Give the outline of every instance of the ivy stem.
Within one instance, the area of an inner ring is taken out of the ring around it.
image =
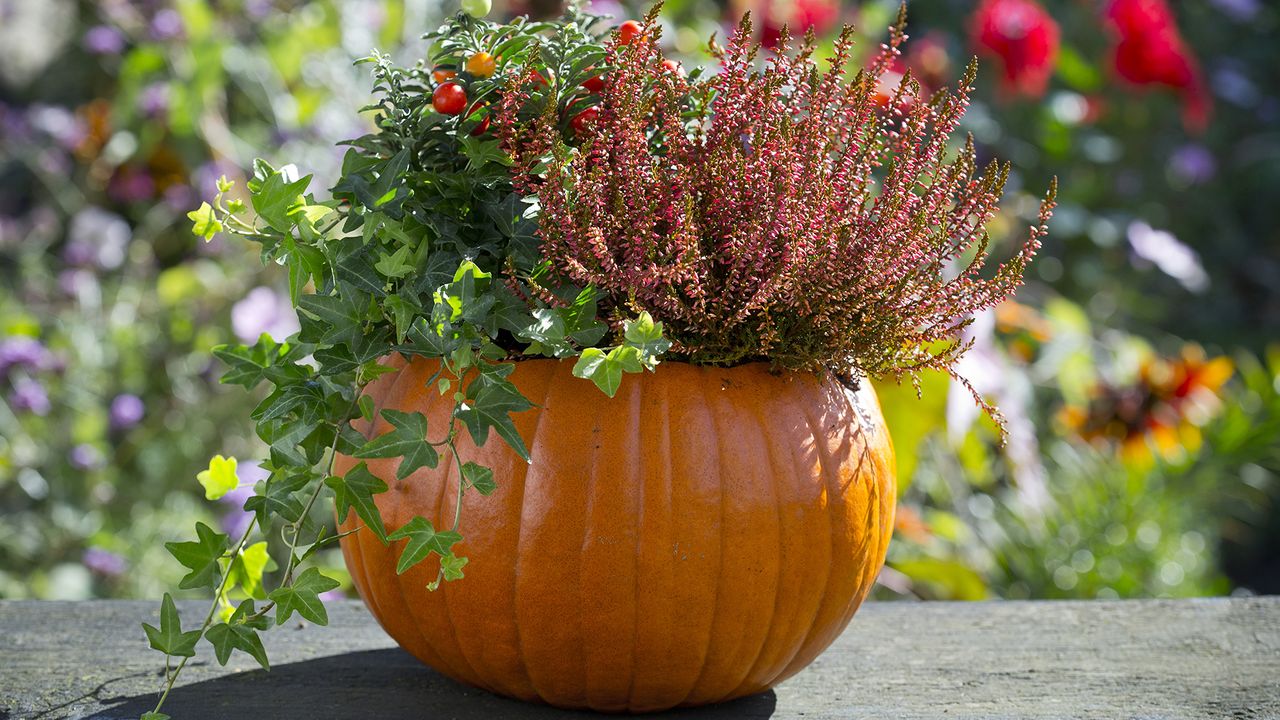
[[[201,636],[209,628],[225,590],[230,576],[230,561],[227,570],[223,575],[215,593],[215,597],[205,618],[200,628]],[[164,702],[174,686],[178,677],[191,657],[184,657],[175,669],[170,673],[166,672],[167,676],[166,685],[152,712],[158,714]],[[229,556],[231,563],[242,552],[257,523],[256,513],[251,519],[234,550]],[[169,656],[166,655],[166,667],[169,663]]]
[[[291,584],[294,572],[298,565],[296,552],[297,542],[301,532],[301,523],[307,517],[325,486],[323,478],[317,483],[302,511],[297,522],[292,524],[293,531],[288,542],[288,560],[285,573],[279,587],[285,587]],[[325,475],[331,475],[336,457],[336,449],[344,426],[349,426],[350,420],[346,419],[338,424],[334,440],[331,446]],[[265,616],[277,604],[271,599],[250,618]],[[358,384],[356,398],[348,408],[347,416],[358,407],[359,391],[363,389],[363,384]]]

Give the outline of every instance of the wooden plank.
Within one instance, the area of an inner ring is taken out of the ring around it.
[[[721,706],[661,715],[688,719],[1021,718],[1280,718],[1280,598],[1079,602],[871,603],[862,609],[845,635],[815,664],[774,691]],[[277,720],[342,718],[523,719],[601,717],[511,702],[443,679],[396,648],[355,600],[332,606],[330,629],[297,624],[266,634],[274,668],[270,674],[254,670],[252,661],[237,655],[226,669],[215,664],[205,644],[165,707],[178,720],[256,717]],[[135,718],[153,705],[160,682],[158,655],[146,649],[139,623],[155,614],[157,603],[100,601],[81,603],[0,602],[0,720],[72,718]],[[188,604],[183,615],[198,617],[201,604]]]

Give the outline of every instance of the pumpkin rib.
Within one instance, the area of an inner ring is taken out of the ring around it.
[[[841,493],[832,493],[832,471],[828,444],[823,440],[824,436],[815,425],[810,406],[806,404],[801,407],[802,415],[813,439],[818,467],[824,484],[827,500],[825,507],[828,515],[833,520],[830,524],[832,565],[834,566],[839,554],[838,542],[839,538],[837,529],[841,523],[834,522],[835,509],[846,501]],[[816,612],[810,626],[787,667],[783,672],[783,677],[788,676],[797,659],[807,654],[815,633],[823,624],[824,611],[833,585],[833,573],[829,573],[823,588]],[[836,490],[839,490],[839,475],[837,467],[836,478]]]
[[[720,612],[720,599],[726,562],[725,557],[724,529],[725,509],[724,483],[720,473],[720,453],[714,454],[717,471],[716,476],[719,495],[719,519],[717,524],[719,544],[717,579],[714,587],[707,645],[703,653],[701,668],[698,673],[690,690],[678,704],[683,706],[698,689],[711,663],[711,649],[716,643],[716,627]],[[714,410],[709,410],[707,414],[710,419],[711,433],[719,450],[719,427]],[[701,382],[693,382],[702,396],[701,407],[710,408],[705,384]]]
[[[774,514],[777,524],[777,569],[774,574],[774,597],[768,616],[767,625],[751,662],[742,666],[741,675],[725,693],[712,702],[719,702],[734,697],[750,682],[751,673],[767,646],[777,613],[781,586],[781,573],[783,561],[782,538],[781,495],[776,475],[776,468],[765,450],[769,468],[766,481],[763,485],[770,488]],[[739,403],[732,398],[727,403],[734,413],[735,426],[739,428],[738,441],[758,453],[767,441],[760,418],[758,403]],[[761,459],[752,454],[750,465],[759,467]],[[743,405],[755,407],[752,411],[742,410]],[[739,633],[737,646],[741,646],[742,637]],[[736,388],[726,392],[738,393]]]
[[[542,401],[533,409],[536,413],[530,437],[531,443],[529,449],[530,461],[523,463],[523,472],[518,484],[520,488],[519,512],[516,521],[521,528],[527,497],[527,483],[539,436],[539,432],[554,382],[554,373],[556,366],[547,366],[552,369],[544,374],[546,379]],[[513,621],[511,623],[516,640],[515,655],[527,685],[538,698],[543,696],[537,688],[529,671],[520,630],[520,624],[515,614],[518,607],[519,547],[522,541],[522,531],[518,528],[511,577]]]
[[[777,463],[772,450],[770,439],[764,431],[765,424],[761,404],[753,404],[752,418],[763,441],[761,445],[768,460],[768,475],[772,489],[773,504],[778,528],[778,576],[775,585],[773,608],[769,616],[768,624],[754,659],[746,667],[745,673],[736,686],[716,702],[720,702],[745,694],[744,690],[753,684],[752,677],[757,671],[766,650],[769,646],[778,617],[782,588],[782,571],[784,564],[783,538],[784,534],[782,512],[783,500]]]
[[[633,516],[635,524],[633,562],[633,591],[631,595],[632,619],[631,623],[632,631],[629,666],[630,670],[626,697],[622,709],[629,709],[637,675],[640,628],[640,607],[642,588],[640,559],[643,548],[643,534],[646,504],[646,489],[647,469],[644,461],[646,454],[642,449],[646,447],[644,429],[648,426],[645,412],[644,395],[645,385],[634,382],[635,388],[634,414],[632,419],[638,429],[637,434],[638,439],[632,446],[634,473],[634,492],[635,496]]]
[[[543,555],[528,550],[530,528],[533,524],[530,513],[536,514],[546,511],[527,503],[528,498],[538,495],[530,492],[532,486],[540,487],[547,499],[560,499],[558,484],[545,471],[552,458],[556,457],[561,438],[545,431],[534,438],[535,449],[531,451],[531,458],[535,453],[546,461],[532,464],[525,478],[525,493],[519,520],[520,533],[516,549],[516,584],[513,591],[514,620],[518,626],[527,614],[528,601],[521,598],[538,590],[537,584],[531,590],[527,584],[536,582],[537,578],[522,582],[531,571],[535,577],[542,571]],[[522,653],[532,686],[540,699],[547,703],[559,696],[554,676],[545,675],[547,666],[540,656],[544,654],[547,630],[534,622],[533,635],[522,633],[520,637]],[[542,412],[549,414],[559,413],[562,406],[559,401],[566,386],[563,378],[557,375],[552,379]],[[555,504],[548,500],[547,506]]]
[[[644,571],[641,560],[645,551],[644,532],[646,517],[646,489],[649,476],[643,472],[639,476],[639,488],[637,501],[635,550],[636,566],[633,600],[634,604],[634,623],[635,631],[632,644],[631,663],[633,670],[630,679],[624,708],[632,712],[637,710],[635,699],[637,681],[640,676],[640,651],[642,639],[641,624],[641,607],[644,597],[641,577]],[[657,435],[663,439],[659,454],[666,457],[666,469],[664,476],[667,480],[667,501],[663,506],[670,508],[670,441],[665,435],[669,427],[664,423]],[[665,376],[660,379],[655,375],[650,383],[654,392],[660,391],[661,403],[660,418],[667,413],[668,396],[666,390]],[[645,406],[642,401],[639,431],[643,435],[645,428],[652,428],[650,416],[644,413]],[[658,593],[669,594],[669,588],[650,588]],[[639,447],[648,447],[650,443],[640,442]],[[667,547],[665,543],[652,547]]]
[[[826,527],[820,532],[813,533],[820,539],[825,535],[828,546],[828,556],[826,562],[820,564],[824,572],[821,581],[822,590],[807,617],[800,620],[799,627],[804,629],[793,634],[804,635],[784,654],[770,683],[775,684],[780,677],[784,677],[794,658],[803,650],[805,637],[817,623],[820,612],[830,586],[836,551],[835,532],[830,509],[835,501],[831,494],[825,468],[822,464],[817,445],[820,439],[813,434],[812,424],[807,417],[806,410],[809,404],[798,397],[779,395],[785,405],[794,410],[797,419],[804,419],[804,429],[797,428],[789,446],[794,468],[805,468],[807,477],[819,485],[817,504],[822,511],[813,513],[826,519]],[[806,442],[812,443],[813,459],[801,457]],[[815,478],[813,472],[816,460],[818,473]]]

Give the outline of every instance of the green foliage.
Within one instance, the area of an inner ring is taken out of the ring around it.
[[[143,627],[151,647],[169,656],[191,657],[195,655],[195,647],[202,635],[201,630],[182,631],[178,611],[171,595],[166,592],[162,602],[159,628],[144,623]]]
[[[221,345],[213,352],[227,367],[221,381],[259,393],[261,400],[250,414],[260,440],[268,447],[267,476],[243,504],[255,521],[236,543],[200,524],[198,542],[170,543],[174,556],[192,570],[179,587],[214,587],[226,619],[202,630],[223,664],[236,649],[268,665],[258,631],[287,622],[294,613],[318,625],[328,622],[321,595],[340,585],[315,567],[301,567],[313,551],[336,539],[310,520],[310,510],[330,493],[342,523],[354,512],[360,526],[385,542],[403,540],[396,571],[402,573],[434,556],[440,564],[430,587],[463,578],[467,558],[456,555],[463,497],[471,490],[487,496],[497,488],[492,470],[461,457],[457,441],[463,428],[478,447],[495,434],[527,461],[530,454],[511,416],[534,406],[509,380],[515,361],[525,357],[580,358],[578,368],[602,358],[587,375],[612,397],[626,372],[652,371],[670,344],[647,313],[612,328],[596,318],[596,291],[557,282],[535,249],[537,206],[514,192],[508,170],[510,161],[497,138],[479,129],[501,94],[503,71],[536,59],[550,76],[572,82],[603,57],[595,18],[571,11],[561,22],[496,25],[462,14],[433,34],[432,66],[455,69],[469,94],[470,111],[455,117],[434,112],[426,67],[401,68],[379,53],[360,62],[371,66],[381,101],[367,109],[377,114],[377,132],[350,141],[340,177],[327,201],[307,193],[311,178],[258,159],[247,185],[247,204],[224,177],[212,202],[191,215],[193,233],[207,239],[220,230],[258,243],[262,261],[287,266],[290,298],[298,313],[299,331],[283,343],[265,335],[252,345]],[[460,470],[452,526],[439,527],[417,516],[389,532],[374,498],[389,488],[364,462],[337,474],[333,462],[338,453],[365,460],[398,458],[397,481],[438,464],[440,452],[450,452]],[[379,412],[391,429],[370,438],[352,426],[354,421],[372,422],[377,408],[362,395],[365,387],[393,369],[380,361],[396,354],[439,364],[427,385],[453,406],[446,426],[429,428],[425,414],[387,408]],[[198,478],[212,499],[238,486],[235,461],[218,456]],[[269,544],[277,525],[286,544],[282,577],[269,589]],[[464,71],[466,57],[483,50],[498,58],[499,72],[485,79]],[[570,94],[574,86],[555,85],[548,93]],[[256,526],[268,540],[248,544]],[[231,592],[248,596],[232,610]]]

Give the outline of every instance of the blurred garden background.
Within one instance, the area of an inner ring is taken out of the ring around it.
[[[910,0],[908,49],[899,68],[932,89],[956,82],[971,56],[980,56],[977,98],[965,122],[983,156],[1013,161],[1007,212],[991,230],[995,243],[1016,241],[1052,175],[1061,178],[1060,205],[1045,246],[1017,300],[977,319],[963,372],[1009,416],[1011,437],[1002,449],[993,426],[945,376],[925,377],[923,400],[909,387],[879,386],[899,454],[900,502],[896,537],[877,594],[883,598],[1150,597],[1280,592],[1280,42],[1280,8],[1266,0]],[[248,520],[234,494],[208,504],[195,477],[216,453],[238,457],[241,482],[251,485],[264,450],[252,432],[253,397],[219,384],[213,345],[269,334],[281,340],[296,329],[281,269],[261,267],[254,249],[217,238],[207,245],[192,235],[186,213],[214,194],[217,177],[241,178],[254,157],[306,166],[319,192],[336,176],[343,151],[336,143],[366,133],[370,78],[351,62],[376,48],[410,63],[425,51],[419,36],[458,8],[432,0],[0,0],[0,598],[157,597],[184,573],[162,547],[199,519],[232,532]],[[831,39],[844,22],[857,26],[866,53],[875,49],[898,10],[896,0],[667,0],[664,41],[686,64],[709,64],[705,41],[749,9],[766,44],[787,24]],[[528,0],[528,4],[497,3],[494,15],[558,13],[556,1]],[[598,0],[588,8],[623,19],[641,16],[648,5]]]

